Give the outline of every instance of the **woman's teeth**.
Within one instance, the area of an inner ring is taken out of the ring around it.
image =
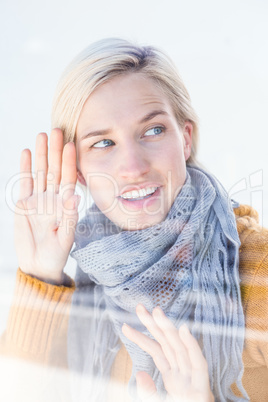
[[[149,188],[145,188],[138,190],[134,190],[127,192],[126,192],[120,196],[124,199],[133,200],[141,199],[151,195],[156,191],[158,187],[147,187]]]

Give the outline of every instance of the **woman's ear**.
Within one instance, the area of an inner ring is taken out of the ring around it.
[[[187,121],[188,122],[185,122],[183,131],[184,141],[184,152],[185,160],[186,162],[189,158],[191,154],[192,138],[193,127],[191,123]]]
[[[81,171],[77,169],[77,178],[80,184],[85,185],[86,187],[86,182],[81,172],[79,172]]]

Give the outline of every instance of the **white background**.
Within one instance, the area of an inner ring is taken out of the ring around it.
[[[256,207],[260,214],[261,223],[268,226],[268,169],[267,160],[268,130],[267,126],[268,108],[268,2],[264,0],[227,0],[223,1],[209,0],[123,0],[78,0],[74,1],[62,0],[31,1],[27,0],[0,0],[0,75],[1,79],[0,102],[1,161],[0,182],[1,231],[0,236],[0,330],[4,327],[8,309],[11,300],[17,263],[13,243],[13,221],[11,184],[19,169],[20,150],[27,147],[34,149],[35,135],[41,131],[49,132],[51,103],[57,81],[63,69],[76,54],[93,41],[106,37],[116,36],[160,47],[172,57],[191,95],[194,107],[200,118],[201,141],[199,158],[204,165],[220,179],[233,198]],[[14,199],[16,195],[16,186],[12,186]]]

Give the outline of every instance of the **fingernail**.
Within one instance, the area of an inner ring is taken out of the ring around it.
[[[141,303],[136,306],[136,310],[137,314],[138,312],[142,313],[147,312],[146,308],[142,305],[144,304],[142,304]]]
[[[181,325],[180,329],[183,333],[188,334],[190,333],[188,332],[190,332],[188,327],[185,323]]]
[[[162,316],[165,315],[162,309],[158,306],[154,308],[153,313],[155,313]]]
[[[128,330],[126,329],[131,329],[131,328],[128,324],[124,323],[123,322],[122,328],[121,328],[123,332],[123,329]]]

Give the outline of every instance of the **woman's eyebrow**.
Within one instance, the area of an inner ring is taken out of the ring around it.
[[[81,137],[81,141],[88,138],[96,136],[100,136],[109,134],[112,131],[109,129],[105,129],[107,130],[98,130],[91,132],[88,133]]]
[[[168,115],[168,113],[163,110],[155,110],[150,112],[142,118],[139,123],[144,123],[154,118],[155,116],[160,115]]]

